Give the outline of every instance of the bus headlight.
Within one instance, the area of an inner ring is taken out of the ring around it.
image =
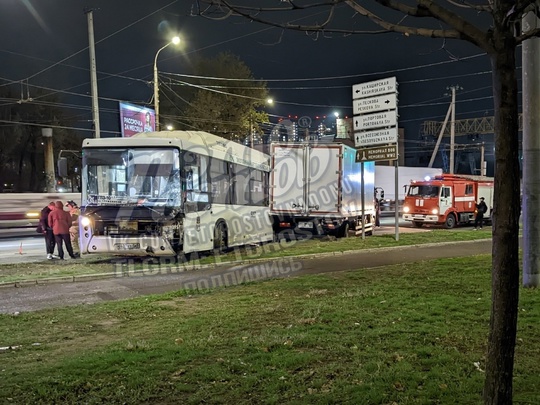
[[[85,230],[90,226],[91,222],[91,221],[89,217],[82,216],[80,220],[80,224]]]
[[[405,213],[409,213],[410,212],[410,208],[408,206],[404,206],[403,208],[403,212]]]
[[[434,215],[438,215],[439,212],[437,208],[433,208],[435,209],[432,209],[431,213]]]

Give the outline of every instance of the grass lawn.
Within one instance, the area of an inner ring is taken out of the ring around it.
[[[444,259],[371,269],[266,281],[207,291],[157,295],[129,300],[11,315],[0,315],[0,345],[15,348],[0,351],[0,403],[171,404],[307,404],[481,404],[490,307],[490,256],[478,256],[459,259]],[[516,350],[514,397],[516,404],[540,404],[540,296],[537,290],[521,289],[518,338]]]
[[[319,239],[273,243],[257,247],[236,249],[228,254],[215,257],[208,255],[202,255],[191,262],[196,265],[211,265],[217,262],[221,263],[241,260],[241,261],[258,259],[293,256],[309,254],[403,246],[430,243],[453,242],[491,238],[491,229],[475,231],[458,228],[453,230],[434,229],[429,231],[417,233],[401,233],[398,242],[393,235],[368,236],[363,240],[359,237],[328,240]],[[31,280],[55,277],[70,277],[79,275],[103,273],[112,273],[118,269],[110,263],[122,259],[109,257],[87,255],[82,258],[74,261],[68,260],[62,262],[45,260],[35,263],[0,264],[0,283],[11,283],[24,280]],[[134,266],[135,270],[145,268],[140,259]]]

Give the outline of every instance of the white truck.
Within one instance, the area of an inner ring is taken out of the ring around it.
[[[279,236],[311,236],[333,235],[339,237],[347,237],[350,231],[358,235],[362,233],[372,233],[375,221],[374,184],[374,162],[365,162],[362,175],[362,163],[356,162],[356,149],[340,143],[273,143],[270,148],[271,153],[270,200],[270,212],[273,218],[274,233]]]

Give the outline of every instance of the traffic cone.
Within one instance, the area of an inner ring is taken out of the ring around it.
[[[23,249],[22,244],[23,246],[22,241],[19,248],[19,254],[22,255],[23,255]]]

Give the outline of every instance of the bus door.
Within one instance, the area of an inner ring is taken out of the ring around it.
[[[184,223],[184,252],[188,253],[194,251],[210,250],[213,246],[212,208],[209,198],[207,169],[208,165],[208,157],[190,152],[184,152],[183,157],[182,182],[183,184],[183,203],[185,216]]]

